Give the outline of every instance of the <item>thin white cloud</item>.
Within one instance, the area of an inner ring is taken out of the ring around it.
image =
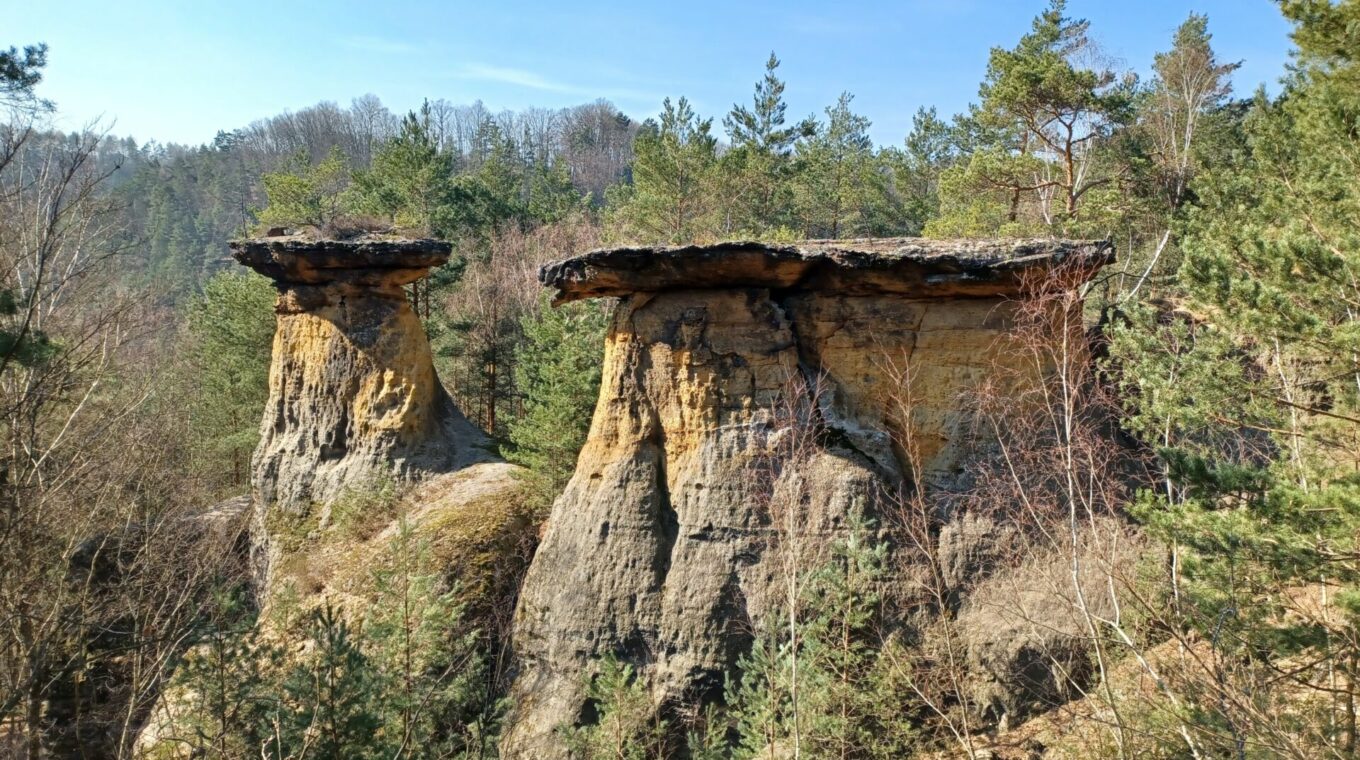
[[[359,51],[378,54],[413,54],[421,51],[420,47],[407,41],[369,36],[348,36],[339,40],[341,45]]]
[[[662,96],[650,92],[631,88],[597,87],[584,86],[557,81],[528,70],[482,63],[464,64],[452,73],[455,78],[503,84],[541,91],[593,98],[601,97],[631,102],[660,102]]]
[[[542,91],[579,94],[580,88],[553,81],[531,71],[485,64],[470,64],[462,67],[457,73],[461,78],[507,84]]]

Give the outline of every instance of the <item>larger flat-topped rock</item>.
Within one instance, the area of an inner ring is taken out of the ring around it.
[[[341,281],[377,285],[383,284],[404,285],[420,279],[431,269],[446,263],[452,250],[449,243],[428,239],[410,239],[370,236],[345,240],[314,239],[302,234],[231,241],[230,246],[237,261],[279,282],[298,284],[322,284]]]
[[[539,276],[564,301],[600,296],[620,296],[607,336],[599,401],[575,474],[556,502],[520,593],[514,638],[518,668],[501,758],[555,760],[569,757],[557,728],[599,720],[587,684],[604,656],[627,662],[661,715],[680,716],[697,703],[717,701],[754,632],[779,622],[782,569],[776,513],[795,516],[803,547],[827,545],[855,519],[886,526],[893,514],[881,498],[920,486],[927,494],[947,494],[967,487],[969,464],[988,442],[988,429],[972,419],[970,395],[981,386],[1022,403],[1041,380],[1029,356],[1015,344],[1026,297],[1049,287],[1074,287],[1114,257],[1109,243],[1073,241],[997,240],[943,242],[899,238],[778,245],[744,242],[672,248],[630,248],[596,251],[546,266]]]
[[[1022,290],[1027,279],[1060,266],[1073,266],[1092,271],[1114,260],[1113,246],[1105,241],[1050,240],[930,240],[915,237],[847,240],[814,240],[792,245],[744,241],[674,247],[635,247],[598,250],[544,266],[540,272],[541,283],[556,290],[557,303],[587,298],[688,288],[723,288],[744,287],[831,292],[846,295],[910,295],[916,297],[969,297],[1011,295]]]

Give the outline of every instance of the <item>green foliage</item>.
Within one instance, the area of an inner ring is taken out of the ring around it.
[[[1175,274],[1180,262],[1180,237],[1186,204],[1194,199],[1190,181],[1205,167],[1230,161],[1232,153],[1241,149],[1239,108],[1226,100],[1231,91],[1230,79],[1239,64],[1219,62],[1212,46],[1206,17],[1192,13],[1177,29],[1170,49],[1155,55],[1152,80],[1135,95],[1135,121],[1102,141],[1093,157],[1103,165],[1099,172],[1115,180],[1095,188],[1083,198],[1084,216],[1080,229],[1092,229],[1117,240],[1127,241],[1120,252],[1126,271],[1138,273],[1135,279],[1119,282],[1129,293],[1119,295],[1123,301],[1140,292],[1164,294],[1176,290]]]
[[[524,411],[510,424],[509,437],[513,447],[509,453],[510,459],[529,468],[531,485],[537,502],[546,505],[561,491],[575,469],[577,455],[585,441],[599,389],[607,312],[595,303],[577,302],[553,308],[545,295],[538,311],[525,316],[521,322],[525,340],[516,348],[515,377],[516,387],[524,397]]]
[[[284,654],[283,648],[269,644],[249,631],[211,630],[176,672],[174,692],[184,700],[174,728],[176,744],[190,745],[202,757],[223,760],[259,756],[259,748],[267,744],[272,718],[281,711],[280,694],[270,689],[271,678],[282,666]]]
[[[464,606],[459,600],[462,591],[455,585],[448,588],[432,570],[431,548],[402,520],[386,554],[387,563],[372,572],[376,591],[364,634],[383,685],[382,700],[386,741],[402,749],[405,756],[457,757],[461,752],[482,752],[493,729],[497,705],[485,702],[486,656],[481,650],[481,632],[467,626]]]
[[[1065,17],[1065,0],[1052,0],[1049,8],[1033,20],[1032,28],[1013,49],[993,48],[979,94],[981,102],[969,116],[975,136],[981,139],[967,162],[949,170],[942,182],[942,218],[928,227],[928,234],[1017,234],[1029,230],[1071,235],[1093,227],[1079,216],[1086,193],[1114,180],[1096,171],[1090,159],[1102,139],[1131,118],[1133,79],[1119,77],[1112,70],[1087,68],[1076,61],[1089,49],[1088,22]]]
[[[560,733],[574,760],[642,760],[665,757],[666,722],[656,717],[650,697],[643,683],[635,677],[633,667],[611,656],[598,661],[598,674],[587,682],[587,694],[596,714],[596,721],[581,727],[561,727]]]
[[[1018,154],[1004,146],[985,146],[971,153],[965,163],[947,169],[940,177],[940,215],[929,221],[925,228],[926,235],[937,237],[973,237],[1006,236],[1019,237],[1037,234],[1045,227],[1039,219],[1021,213],[1021,194],[1008,188],[1025,188],[1035,175],[1044,173],[1047,167],[1041,158],[1028,154]]]
[[[1273,408],[1278,449],[1285,457],[1242,506],[1276,530],[1311,534],[1331,551],[1349,551],[1336,538],[1359,526],[1352,513],[1353,488],[1343,462],[1354,460],[1354,423],[1358,410],[1355,355],[1360,346],[1360,331],[1352,305],[1360,296],[1353,273],[1360,270],[1360,187],[1343,167],[1360,162],[1360,137],[1354,127],[1360,117],[1360,54],[1350,43],[1360,19],[1360,4],[1284,3],[1285,13],[1299,22],[1300,68],[1277,103],[1260,96],[1245,124],[1249,151],[1236,163],[1206,171],[1192,184],[1199,201],[1189,216],[1181,278],[1191,297],[1213,310],[1215,323],[1231,335],[1239,356],[1252,357],[1267,373],[1256,379],[1237,373],[1210,370],[1215,380],[1241,396]],[[1274,581],[1305,582],[1324,570],[1318,564],[1267,556],[1260,559],[1278,574]],[[1335,579],[1350,577],[1353,567],[1340,562],[1326,572]],[[1333,506],[1310,517],[1307,505],[1320,500]],[[1236,414],[1224,420],[1225,424],[1251,424],[1252,420]]]
[[[1133,309],[1111,344],[1133,407],[1127,427],[1159,450],[1165,483],[1143,494],[1132,513],[1173,550],[1173,623],[1195,631],[1213,652],[1206,673],[1185,673],[1190,714],[1206,751],[1246,756],[1244,748],[1286,741],[1305,754],[1353,754],[1357,742],[1353,710],[1334,703],[1329,678],[1354,683],[1360,658],[1360,621],[1352,604],[1360,592],[1360,482],[1354,475],[1360,451],[1357,351],[1360,341],[1353,304],[1360,302],[1360,188],[1348,168],[1360,163],[1360,48],[1355,45],[1360,3],[1282,2],[1286,15],[1297,22],[1298,66],[1278,100],[1259,94],[1242,124],[1240,149],[1216,153],[1216,165],[1181,164],[1188,182],[1177,295],[1201,318]],[[1206,33],[1194,19],[1177,34],[1178,56],[1205,58]],[[1172,70],[1169,58],[1159,58],[1159,77]],[[1321,594],[1318,607],[1302,600]],[[1222,75],[1222,66],[1200,66]]]
[[[17,104],[32,102],[34,89],[42,80],[42,69],[46,66],[48,47],[42,43],[34,45],[26,45],[22,49],[12,46],[6,50],[0,48],[0,103]]]
[[[1157,309],[1144,305],[1126,308],[1120,321],[1110,329],[1110,353],[1117,365],[1115,375],[1129,410],[1123,425],[1152,449],[1175,448],[1202,454],[1217,452],[1236,461],[1249,461],[1253,443],[1263,443],[1261,436],[1243,435],[1243,430],[1232,430],[1226,419],[1257,429],[1267,429],[1278,423],[1275,407],[1262,402],[1259,391],[1265,378],[1251,371],[1250,361],[1228,332],[1211,324],[1197,324],[1182,316],[1159,314]]]
[[[696,727],[692,727],[686,734],[686,748],[689,760],[727,760],[730,755],[728,744],[728,727],[725,722],[722,709],[717,705],[707,705],[700,716]]]
[[[118,147],[127,177],[111,189],[111,200],[120,205],[127,227],[116,238],[120,248],[137,251],[139,255],[129,259],[128,281],[150,288],[153,293],[177,304],[198,292],[205,281],[221,268],[225,240],[244,234],[255,225],[253,208],[262,203],[258,166],[245,151],[231,147],[203,147],[166,154],[129,144]]]
[[[282,698],[281,713],[275,723],[277,729],[271,749],[275,757],[287,757],[306,746],[312,756],[332,760],[381,756],[378,729],[382,724],[373,697],[378,688],[372,663],[361,647],[357,635],[338,610],[327,604],[313,613],[309,621],[309,633],[312,649],[287,671],[280,685]]]
[[[427,102],[419,114],[412,112],[403,119],[398,134],[383,143],[374,154],[371,167],[354,173],[354,205],[357,211],[378,215],[415,234],[430,235],[446,239],[470,225],[497,218],[502,213],[499,199],[481,183],[471,179],[455,177],[453,155],[441,147],[431,134],[429,106]]]
[[[913,128],[906,138],[903,150],[884,151],[883,160],[892,172],[895,196],[900,199],[902,218],[901,222],[902,232],[911,235],[919,235],[927,222],[940,214],[941,174],[959,159],[955,130],[950,125],[938,118],[935,108],[921,107],[913,117]]]
[[[806,574],[797,622],[790,627],[788,619],[770,622],[758,635],[750,653],[739,662],[740,679],[728,684],[729,717],[740,738],[735,758],[790,756],[795,745],[808,757],[904,757],[912,750],[914,732],[909,710],[913,702],[908,685],[891,665],[892,648],[879,629],[883,601],[880,592],[887,573],[887,544],[870,541],[871,527],[854,517],[848,537],[833,543],[830,560]]]
[[[713,190],[717,160],[717,140],[711,133],[712,120],[697,117],[686,98],[674,103],[667,97],[659,121],[647,120],[634,142],[633,184],[628,191],[608,196],[609,205],[616,205],[611,218],[624,236],[646,243],[685,243],[712,237],[717,227]]]
[[[389,476],[380,476],[362,483],[347,487],[328,507],[329,513],[328,521],[344,538],[362,540],[370,537],[395,517],[400,504],[400,495],[397,482]]]
[[[327,230],[345,209],[345,195],[350,179],[350,169],[346,158],[336,145],[322,161],[312,166],[305,152],[300,151],[285,162],[279,171],[264,174],[261,179],[269,203],[259,215],[260,224],[267,227],[309,226]]]
[[[586,214],[589,209],[589,195],[578,191],[572,182],[566,162],[557,161],[549,165],[533,164],[529,169],[527,197],[522,215],[531,224],[550,224]]]
[[[507,218],[515,215],[521,211],[525,186],[524,173],[515,143],[494,121],[486,121],[479,126],[476,138],[482,157],[479,166],[471,176],[477,180],[485,190],[495,207],[492,217]]]
[[[785,125],[787,104],[783,101],[784,82],[775,75],[780,62],[772,52],[766,64],[765,76],[756,86],[751,107],[736,104],[723,122],[732,144],[720,159],[719,171],[724,215],[723,231],[728,235],[766,237],[775,231],[792,223],[793,192],[789,182],[793,174],[792,151],[797,139],[809,137],[815,133],[817,123],[810,117],[792,125]]]
[[[449,232],[452,222],[450,207],[461,195],[453,175],[453,156],[440,149],[430,135],[427,121],[412,113],[404,118],[399,133],[380,147],[374,156],[372,166],[355,174],[354,181],[357,209],[387,217],[392,223],[422,234],[437,234]]]
[[[1113,71],[1078,68],[1072,57],[1088,47],[1087,32],[1090,24],[1084,20],[1074,20],[1064,16],[1066,0],[1051,0],[1049,8],[1033,20],[1031,31],[1012,49],[995,48],[991,53],[986,77],[978,93],[982,101],[981,118],[1008,126],[1017,123],[1039,140],[1046,141],[1050,138],[1045,122],[1054,117],[1068,124],[1083,119],[1105,120],[1119,116],[1129,106],[1127,89],[1114,87],[1118,79]]]
[[[274,307],[275,293],[270,281],[256,274],[222,271],[207,282],[201,295],[190,303],[188,310],[189,342],[188,355],[191,380],[197,390],[190,413],[198,469],[224,485],[240,486],[247,482],[248,462],[258,440],[260,420],[268,392],[268,374],[275,324]]]
[[[329,602],[307,613],[303,621],[304,647],[285,647],[257,626],[239,632],[212,631],[175,677],[186,701],[168,739],[202,757],[220,759],[316,757],[328,760],[485,757],[494,753],[493,735],[499,707],[487,697],[485,663],[480,633],[466,624],[457,587],[448,588],[431,566],[429,546],[402,523],[372,576],[373,589],[367,617],[356,623]]]
[[[763,80],[757,83],[751,109],[736,103],[723,122],[734,148],[749,147],[764,153],[785,156],[789,155],[796,140],[809,134],[814,130],[815,124],[811,118],[790,126],[785,126],[786,105],[783,100],[784,82],[777,77],[775,73],[780,63],[773,51],[767,60]]]
[[[1153,66],[1154,78],[1139,107],[1138,132],[1148,140],[1150,162],[1156,186],[1160,189],[1167,207],[1175,211],[1186,199],[1186,189],[1203,162],[1203,155],[1190,140],[1201,122],[1215,109],[1219,108],[1231,91],[1230,77],[1241,65],[1236,63],[1220,63],[1212,48],[1207,16],[1192,13],[1174,34],[1172,49],[1155,55]]]
[[[586,196],[575,189],[564,164],[533,160],[521,154],[519,145],[491,119],[479,124],[474,139],[478,161],[471,171],[458,173],[458,157],[435,138],[431,106],[427,101],[419,112],[406,115],[397,134],[378,148],[370,168],[355,173],[355,209],[387,218],[397,227],[445,239],[467,239],[481,245],[497,228],[512,223],[524,225],[550,223],[586,209]]]
[[[880,233],[880,221],[891,213],[884,205],[890,197],[887,191],[888,177],[879,167],[868,132],[870,121],[849,109],[853,96],[843,92],[835,105],[826,109],[827,123],[814,134],[798,141],[796,154],[797,174],[794,183],[796,215],[807,237],[837,238]]]
[[[20,300],[13,289],[2,289],[0,293],[0,370],[12,366],[31,368],[39,366],[50,359],[58,348],[44,332],[33,327],[30,308],[20,309]]]

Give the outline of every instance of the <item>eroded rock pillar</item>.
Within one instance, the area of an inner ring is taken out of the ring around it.
[[[975,444],[963,395],[1005,365],[1007,339],[1016,331],[1016,301],[1056,270],[1069,268],[1078,281],[1112,259],[1108,244],[1076,241],[930,241],[900,240],[814,241],[797,247],[735,242],[677,248],[603,250],[548,265],[539,275],[564,301],[601,296],[621,297],[608,334],[600,398],[575,474],[558,499],[520,594],[513,635],[519,672],[512,691],[516,703],[502,744],[503,758],[565,758],[559,727],[593,720],[586,684],[601,657],[612,656],[631,664],[658,710],[719,699],[725,677],[779,601],[781,569],[770,547],[798,541],[829,542],[856,516],[882,523],[878,498],[915,482],[940,490],[957,485]],[[909,404],[891,403],[908,384],[915,395]],[[778,514],[797,515],[793,531],[779,524]]]
[[[313,240],[292,236],[232,242],[233,255],[241,263],[272,279],[278,290],[277,325],[260,441],[252,460],[252,494],[257,516],[256,567],[266,581],[271,560],[268,538],[278,517],[301,518],[319,510],[323,524],[329,504],[345,492],[385,478],[403,482],[490,459],[484,435],[464,417],[437,379],[426,335],[406,296],[404,287],[426,276],[430,269],[447,261],[450,245],[432,240],[361,239],[345,241]]]

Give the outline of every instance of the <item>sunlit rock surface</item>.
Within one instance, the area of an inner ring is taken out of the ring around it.
[[[233,255],[241,263],[274,280],[279,292],[268,400],[261,426],[261,439],[252,461],[252,493],[262,533],[267,534],[271,515],[323,511],[341,494],[384,478],[404,482],[492,459],[485,436],[459,411],[436,377],[429,345],[422,326],[402,289],[448,259],[450,246],[439,241],[369,238],[339,241],[292,236],[232,242]],[[267,575],[269,560],[257,538],[257,570]]]
[[[715,698],[753,630],[775,601],[777,572],[769,556],[771,517],[780,498],[800,504],[799,532],[816,539],[842,532],[851,513],[877,518],[881,496],[917,482],[938,490],[957,487],[976,440],[965,396],[977,384],[1004,374],[1018,300],[1057,267],[1081,280],[1114,258],[1105,243],[1061,241],[893,241],[816,241],[794,246],[742,242],[672,248],[632,248],[597,251],[546,266],[539,275],[561,302],[600,296],[621,297],[608,334],[600,399],[574,477],[555,505],[520,596],[513,641],[520,671],[511,692],[516,705],[502,749],[509,758],[564,757],[557,727],[591,719],[584,687],[595,659],[611,654],[633,665],[659,709]],[[787,438],[800,428],[789,420],[808,422],[821,431],[793,451]]]
[[[339,241],[298,235],[233,242],[235,259],[272,279],[279,291],[268,400],[252,465],[252,495],[239,506],[253,509],[250,549],[261,611],[259,626],[268,636],[298,635],[280,627],[276,607],[289,607],[293,616],[327,603],[359,621],[371,611],[375,593],[374,571],[391,566],[399,533],[421,547],[426,571],[436,573],[443,588],[458,587],[467,626],[494,643],[505,638],[504,611],[511,605],[534,539],[534,514],[524,498],[520,467],[496,459],[484,434],[464,417],[437,379],[424,330],[402,290],[448,259],[448,243],[369,237]],[[134,756],[161,759],[191,757],[197,736],[191,714],[193,684],[171,679],[139,735]],[[186,654],[189,659],[203,655],[201,647]]]

